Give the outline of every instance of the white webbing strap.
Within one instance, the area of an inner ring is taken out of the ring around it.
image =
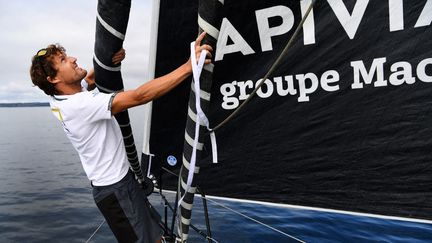
[[[186,194],[191,186],[195,170],[196,164],[196,153],[198,144],[199,136],[199,129],[201,121],[205,124],[208,130],[211,131],[210,135],[212,144],[213,162],[217,164],[217,153],[216,140],[214,132],[209,128],[209,122],[207,118],[201,108],[200,103],[200,94],[199,96],[200,86],[199,77],[200,77],[207,53],[205,50],[202,51],[199,60],[197,64],[195,53],[195,42],[192,42],[190,46],[191,48],[191,59],[193,75],[194,84],[195,92],[195,98],[197,114],[197,119],[195,125],[195,136],[193,142],[191,159],[189,163],[189,168],[187,180],[186,184],[185,193],[179,200],[178,205],[180,206]]]
[[[212,155],[213,163],[217,163],[217,150],[216,137],[214,131],[210,127],[209,121],[202,109],[200,105],[200,99],[199,99],[201,90],[200,89],[200,83],[199,79],[204,65],[205,57],[207,53],[205,50],[202,51],[198,65],[196,61],[195,50],[195,42],[191,42],[191,53],[192,69],[193,73],[194,83],[196,102],[197,119],[197,123],[203,122],[204,124],[210,132],[211,143],[212,149]]]

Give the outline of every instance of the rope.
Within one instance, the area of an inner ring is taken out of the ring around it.
[[[216,243],[220,243],[218,241],[211,237],[208,237],[207,235],[206,239]]]
[[[87,240],[85,243],[89,243],[92,238],[97,232],[105,222],[105,221],[104,219],[101,223],[93,233]]]
[[[281,234],[295,240],[299,242],[306,243],[306,242],[299,239],[271,226],[253,218],[246,215],[229,207],[215,201],[211,199],[207,198],[204,198],[207,200],[219,206],[237,214],[243,217],[253,221],[268,228]]]
[[[303,25],[314,5],[316,1],[317,0],[312,0],[311,4],[310,5],[298,26],[297,27],[294,33],[288,42],[283,50],[264,77],[259,84],[252,92],[249,96],[237,109],[221,122],[210,131],[214,131],[213,132],[217,130],[224,125],[236,115],[254,96],[264,83],[273,72],[283,59],[291,47],[294,41],[298,35]]]

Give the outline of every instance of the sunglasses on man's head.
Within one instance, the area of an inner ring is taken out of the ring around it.
[[[42,57],[46,55],[47,54],[47,50],[45,48],[40,50],[39,50],[36,55],[38,57]]]
[[[45,57],[48,53],[48,50],[44,48],[42,49],[40,49],[36,54],[36,56],[35,61],[36,61],[41,64],[42,70],[46,77],[47,76],[48,76],[47,72],[45,68],[42,64],[43,61],[42,61],[41,57]]]
[[[45,57],[43,56],[47,55],[48,52],[47,49],[44,48],[44,49],[39,50],[36,55],[38,57]]]

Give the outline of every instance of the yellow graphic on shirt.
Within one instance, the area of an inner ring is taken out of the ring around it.
[[[52,111],[56,116],[59,120],[63,122],[63,118],[61,114],[60,109],[56,108],[53,108],[51,109]],[[56,115],[57,113],[58,115],[59,116]]]
[[[67,133],[70,133],[70,131],[67,127],[64,121],[61,113],[59,108],[53,108],[51,109],[54,114],[62,124],[64,129]]]

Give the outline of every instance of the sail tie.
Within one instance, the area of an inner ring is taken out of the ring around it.
[[[213,163],[218,163],[217,154],[217,146],[215,132],[210,128],[210,124],[208,119],[201,107],[200,102],[200,82],[199,77],[200,79],[201,72],[204,66],[205,58],[207,53],[204,49],[202,52],[198,63],[197,64],[195,53],[195,42],[192,42],[190,46],[191,50],[191,56],[193,76],[196,103],[197,121],[198,126],[202,122],[210,133],[211,144],[212,148],[212,159]],[[196,133],[195,136],[197,143],[198,141],[198,133]]]
[[[193,80],[195,92],[195,100],[197,115],[197,120],[195,124],[195,134],[192,146],[192,154],[191,159],[189,163],[190,167],[189,168],[185,191],[188,192],[191,187],[195,170],[196,164],[196,153],[198,145],[199,135],[199,128],[201,124],[204,124],[210,132],[211,144],[212,145],[213,163],[217,163],[217,154],[216,137],[214,132],[209,127],[209,122],[207,117],[202,110],[200,103],[200,94],[199,96],[200,88],[200,83],[199,78],[204,65],[205,60],[207,53],[205,50],[202,51],[199,60],[197,64],[195,53],[195,42],[192,42],[190,46],[191,48],[191,59],[193,75]],[[179,199],[178,206],[182,204],[184,197],[186,193]]]

